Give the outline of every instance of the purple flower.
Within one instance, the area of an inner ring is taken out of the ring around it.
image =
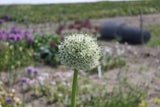
[[[24,83],[28,83],[29,82],[29,78],[25,77],[23,77],[21,82]]]
[[[12,27],[11,31],[10,32],[10,33],[17,34],[22,34],[22,31],[19,29],[15,27]]]
[[[12,103],[12,98],[8,97],[6,99],[6,103]]]
[[[8,34],[8,39],[15,41],[17,40],[17,35],[13,34]]]
[[[30,73],[34,72],[34,68],[31,66],[30,65],[27,69],[27,72]]]
[[[31,33],[29,32],[31,31],[27,30],[24,32],[24,37],[29,37]]]
[[[16,34],[18,34],[23,35],[22,31],[19,29],[18,28]]]
[[[5,40],[6,38],[7,37],[3,34],[0,34],[0,40]]]
[[[18,34],[15,36],[17,36],[17,40],[22,40],[23,36],[22,38],[22,35]]]
[[[0,24],[3,24],[4,22],[4,20],[2,19],[0,19]]]
[[[8,14],[7,14],[3,17],[7,20],[10,19],[10,15]]]
[[[38,69],[34,69],[33,73],[34,71],[34,74],[38,74],[39,72],[39,70]]]
[[[8,33],[4,30],[0,30],[0,40],[5,40],[6,39],[6,35]]]
[[[2,51],[2,47],[0,47],[0,51]]]
[[[12,27],[10,32],[13,33],[15,33],[17,31],[16,27]]]
[[[34,42],[34,38],[30,36],[28,38],[28,42],[33,43]]]
[[[1,29],[0,34],[6,34],[8,33],[4,30],[2,30]]]

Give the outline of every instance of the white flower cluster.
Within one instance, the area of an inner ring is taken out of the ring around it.
[[[93,38],[86,34],[74,34],[65,38],[65,41],[60,44],[58,48],[59,48],[59,56],[61,63],[69,67],[80,70],[89,70],[99,65],[99,61],[100,57],[101,54],[100,49],[97,44],[94,38]]]

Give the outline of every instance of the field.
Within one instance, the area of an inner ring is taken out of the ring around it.
[[[0,6],[1,10],[0,11],[0,17],[4,16],[7,13],[11,15],[11,20],[18,22],[27,23],[37,23],[54,22],[65,21],[81,19],[90,18],[100,18],[107,17],[124,16],[139,15],[141,11],[145,14],[153,13],[157,13],[160,11],[159,4],[160,6],[160,1],[158,0],[144,0],[146,1],[133,2],[135,1],[129,2],[106,2],[90,3],[70,4],[61,4],[41,5],[24,5],[16,6],[18,5],[4,6]]]
[[[59,58],[58,47],[65,39],[65,37],[73,33],[85,33],[91,36],[97,40],[97,42],[101,49],[100,65],[90,70],[79,70],[78,75],[78,84],[76,102],[76,107],[160,107],[160,48],[160,1],[158,0],[151,0],[153,1],[111,2],[85,3],[75,4],[61,4],[39,5],[16,5],[0,6],[0,107],[71,107],[71,98],[73,74],[75,72],[72,68],[62,65]],[[101,40],[99,31],[100,23],[106,20],[116,20],[125,22],[127,25],[139,27],[140,25],[140,13],[143,18],[143,27],[151,32],[151,39],[148,43],[135,45],[126,43],[122,43],[118,40]]]

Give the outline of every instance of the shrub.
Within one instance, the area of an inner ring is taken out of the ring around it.
[[[36,61],[39,61],[44,63],[48,65],[56,66],[60,64],[59,61],[57,53],[58,52],[58,48],[57,46],[63,38],[60,39],[58,36],[54,35],[35,35],[34,38],[35,42],[32,44],[31,45],[32,49],[33,48],[35,52],[35,57]]]

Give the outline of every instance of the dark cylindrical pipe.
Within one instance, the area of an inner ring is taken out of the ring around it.
[[[123,26],[119,28],[118,33],[120,36],[121,34],[122,41],[125,41],[129,43],[136,44],[140,44],[147,43],[150,39],[151,36],[149,31],[143,28],[142,29],[137,27],[129,26]]]
[[[102,22],[100,26],[100,29],[101,39],[116,39],[118,38],[125,42],[131,43],[134,44],[141,44],[146,43],[150,40],[151,36],[150,32],[147,30],[143,28],[142,29],[140,28],[126,25],[124,22],[120,22],[111,20],[107,20],[107,21]]]
[[[115,21],[111,20],[107,20],[107,21],[102,22],[100,26],[100,29],[101,39],[114,39],[119,38],[120,35],[117,33],[119,28],[122,26],[126,25],[125,24],[124,22]]]

